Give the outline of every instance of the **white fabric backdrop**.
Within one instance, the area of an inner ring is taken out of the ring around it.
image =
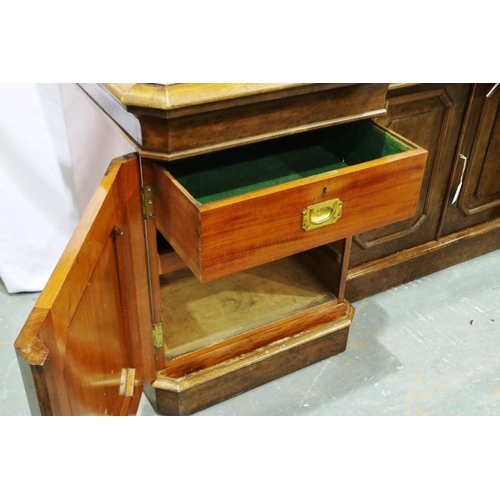
[[[0,277],[10,293],[42,290],[67,243],[79,219],[69,152],[58,84],[0,84]]]

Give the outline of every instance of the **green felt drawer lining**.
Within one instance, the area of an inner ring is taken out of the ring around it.
[[[410,150],[410,147],[379,128],[369,121],[359,121],[240,147],[174,162],[166,167],[177,180],[199,203],[204,204],[268,187],[361,163]]]

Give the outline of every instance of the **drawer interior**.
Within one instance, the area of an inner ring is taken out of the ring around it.
[[[359,121],[244,146],[175,162],[168,165],[168,170],[199,204],[205,204],[233,196],[324,173],[410,150],[411,147],[369,121]]]

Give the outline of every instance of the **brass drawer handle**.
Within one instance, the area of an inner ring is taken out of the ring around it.
[[[302,213],[302,227],[304,231],[308,231],[329,225],[335,223],[340,217],[342,213],[342,201],[338,198],[307,207]]]

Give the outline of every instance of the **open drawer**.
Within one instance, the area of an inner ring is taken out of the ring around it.
[[[165,164],[156,164],[154,171],[154,202],[157,227],[201,282],[209,281],[412,216],[415,211],[427,155],[426,151],[403,138],[369,121],[360,121],[304,133]]]

